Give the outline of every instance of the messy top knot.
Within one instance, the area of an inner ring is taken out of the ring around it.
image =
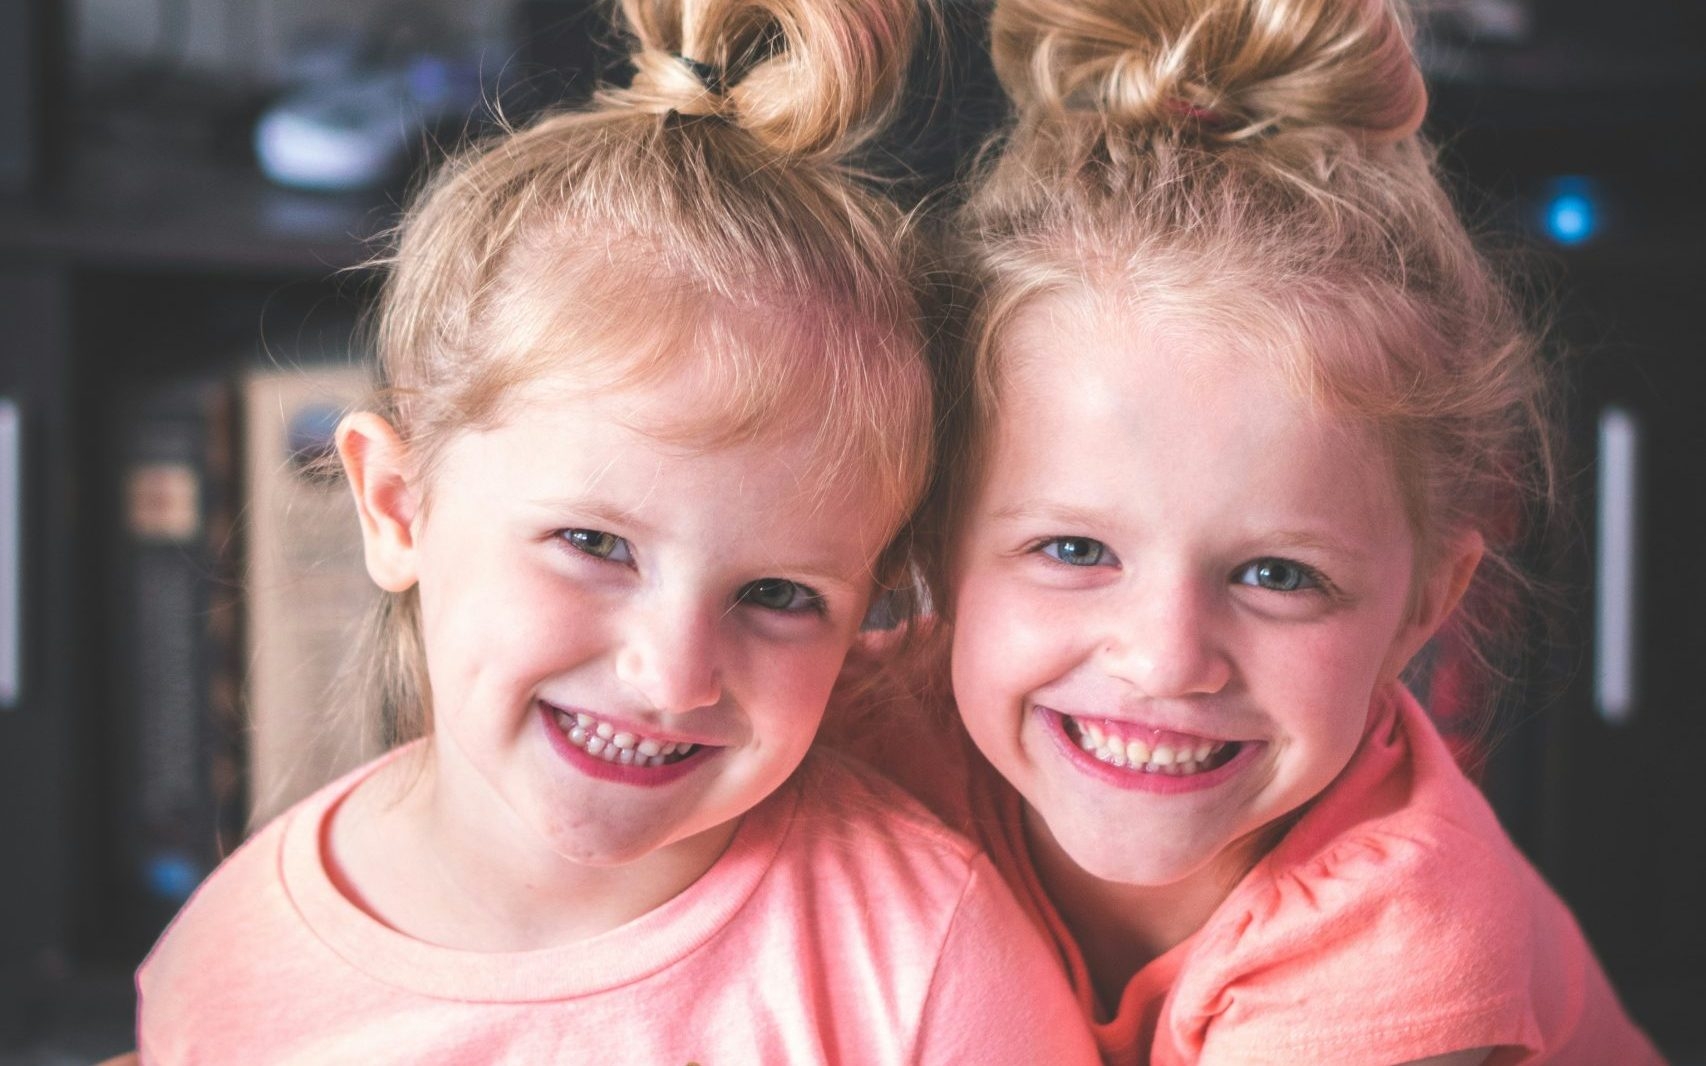
[[[1116,127],[1195,128],[1211,137],[1234,139],[1298,128],[1329,127],[1351,131],[1376,141],[1395,141],[1416,132],[1425,111],[1426,95],[1400,16],[1381,0],[1006,0],[996,5],[992,21],[993,53],[998,75],[1021,113],[1039,112],[1056,118],[1070,112],[1095,114]]]
[[[623,10],[640,46],[633,59],[637,73],[630,88],[603,95],[607,104],[693,115],[716,115],[749,132],[776,153],[800,156],[843,155],[879,127],[894,105],[916,29],[915,0],[860,0],[856,3],[817,3],[793,0],[621,0]]]

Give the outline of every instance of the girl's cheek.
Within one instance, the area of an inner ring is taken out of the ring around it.
[[[956,602],[956,630],[952,659],[978,674],[983,685],[989,685],[994,679],[1029,674],[1055,657],[1058,647],[1071,632],[1069,621],[1058,616],[1047,596],[1021,582],[992,575],[969,575]]]

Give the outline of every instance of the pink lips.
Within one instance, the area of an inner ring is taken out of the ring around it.
[[[618,783],[647,787],[660,787],[674,782],[694,772],[709,758],[714,757],[721,749],[715,746],[705,745],[682,760],[655,767],[640,767],[609,762],[590,754],[570,742],[555,721],[559,709],[540,701],[538,716],[548,742],[556,753],[572,766],[591,777]]]
[[[1038,706],[1034,709],[1046,732],[1074,768],[1101,782],[1123,790],[1167,794],[1198,792],[1214,788],[1239,774],[1265,745],[1254,741],[1239,742],[1238,750],[1226,763],[1209,770],[1181,776],[1132,770],[1104,763],[1081,748],[1067,732],[1065,715],[1046,707]],[[1125,726],[1121,731],[1126,735],[1142,734],[1151,744],[1166,743],[1187,747],[1207,738],[1161,730],[1146,730]]]

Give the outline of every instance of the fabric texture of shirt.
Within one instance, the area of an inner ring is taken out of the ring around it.
[[[985,856],[877,775],[833,753],[816,753],[788,784],[745,816],[729,847],[709,871],[677,897],[619,929],[571,945],[521,953],[482,953],[448,949],[409,938],[369,916],[337,891],[323,861],[322,843],[335,808],[377,764],[362,768],[296,805],[229,857],[187,903],[138,972],[138,1046],[143,1063],[642,1063],[663,1066],[788,1063],[1094,1063],[1095,1048],[1059,968]]]
[[[838,740],[899,780],[947,820],[983,845],[1041,931],[1050,939],[1110,1064],[1396,1064],[1471,1048],[1495,1047],[1490,1064],[1646,1065],[1663,1061],[1645,1035],[1626,1015],[1572,914],[1509,840],[1481,793],[1461,772],[1424,711],[1409,692],[1397,687],[1372,708],[1367,733],[1349,765],[1230,893],[1200,930],[1135,973],[1110,1019],[1098,1006],[1083,955],[1037,877],[1022,824],[1022,800],[979,754],[959,723],[914,713],[904,725],[864,733],[874,741]],[[909,729],[934,733],[929,739],[907,736]]]

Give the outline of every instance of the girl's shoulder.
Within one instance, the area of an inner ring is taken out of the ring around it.
[[[1235,893],[1249,908],[1255,921],[1270,921],[1329,908],[1355,907],[1361,903],[1448,907],[1469,922],[1488,911],[1496,915],[1531,892],[1533,871],[1510,840],[1480,790],[1462,773],[1434,725],[1410,693],[1400,689],[1376,709],[1358,751],[1338,778],[1306,808]]]
[[[838,751],[814,751],[796,778],[798,800],[762,893],[801,902],[816,912],[808,916],[796,912],[791,920],[834,925],[849,915],[883,914],[884,920],[876,936],[864,932],[866,951],[898,954],[893,965],[915,965],[919,955],[948,950],[972,915],[980,925],[1002,925],[1010,936],[1036,936],[1003,878],[979,844],[941,821],[924,804],[871,767]]]
[[[194,891],[159,938],[139,970],[138,982],[145,992],[151,987],[178,987],[180,979],[207,972],[207,961],[230,955],[234,944],[245,941],[247,936],[233,937],[249,930],[265,928],[282,903],[283,886],[280,874],[280,857],[286,829],[295,813],[306,801],[280,814],[223,860]]]
[[[901,1028],[913,1028],[911,1062],[1088,1063],[1095,1061],[1094,1045],[1061,966],[988,857],[973,841],[944,824],[924,805],[880,773],[841,751],[816,749],[796,777],[798,801],[784,844],[751,915],[779,923],[815,944],[835,944],[834,957],[818,964],[831,968],[832,986],[870,985],[869,975],[880,975],[887,1001],[906,1005]],[[989,1033],[1000,1030],[1011,1039],[991,1044]],[[808,951],[789,952],[794,968]]]
[[[204,1019],[220,1017],[223,1006],[246,1011],[243,1005],[266,1001],[295,978],[321,971],[331,958],[301,918],[287,871],[293,850],[313,849],[329,811],[384,759],[358,769],[296,803],[254,834],[219,865],[194,892],[158,940],[137,971],[139,1037],[148,1048],[149,1037],[198,1031]]]
[[[1210,961],[1211,983],[1251,987],[1258,972],[1278,990],[1287,981],[1309,990],[1308,998],[1342,998],[1362,1014],[1371,1012],[1371,998],[1390,1000],[1405,1011],[1501,1012],[1527,1001],[1542,918],[1557,902],[1508,839],[1480,832],[1450,811],[1409,810],[1360,822],[1306,854],[1272,855],[1257,865],[1212,920],[1196,956]]]
[[[797,773],[799,803],[794,822],[814,850],[836,852],[868,865],[874,853],[906,865],[931,864],[963,873],[980,854],[978,846],[885,772],[858,755],[843,749],[821,746],[815,749]]]
[[[1313,956],[1324,945],[1317,935],[1327,926],[1338,932],[1328,943],[1338,950],[1409,959],[1408,972],[1422,972],[1431,958],[1453,959],[1444,969],[1455,969],[1460,955],[1526,953],[1528,932],[1509,916],[1533,902],[1534,873],[1505,834],[1479,790],[1458,769],[1430,721],[1409,692],[1401,692],[1375,715],[1358,753],[1336,781],[1315,800],[1226,902],[1233,914],[1217,916],[1216,926],[1231,918],[1246,949],[1269,943],[1271,951],[1295,948]]]
[[[1234,1061],[1245,1051],[1326,1062],[1349,1055],[1403,1062],[1471,1047],[1549,1047],[1555,1026],[1567,1033],[1570,991],[1604,979],[1567,910],[1509,840],[1476,787],[1460,772],[1421,708],[1404,692],[1385,716],[1377,718],[1353,763],[1241,882],[1202,932],[1175,986],[1174,1022],[1198,1033]]]

